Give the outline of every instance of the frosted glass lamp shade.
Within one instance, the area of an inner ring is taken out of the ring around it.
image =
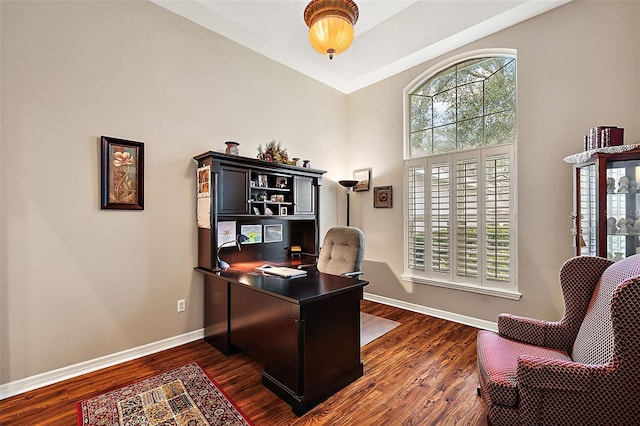
[[[310,43],[315,50],[322,54],[327,54],[331,60],[335,54],[341,53],[348,49],[353,42],[354,34],[353,26],[357,21],[359,13],[357,6],[353,0],[312,0],[305,9],[304,16],[305,22],[309,28],[309,39]]]
[[[334,54],[339,54],[347,50],[352,43],[354,36],[354,30],[350,23],[342,17],[334,16],[328,16],[317,21],[309,28],[309,40],[312,47],[321,54],[328,54],[331,59]]]

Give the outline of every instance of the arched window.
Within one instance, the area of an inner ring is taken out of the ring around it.
[[[408,151],[408,158],[414,158],[429,155],[484,147],[515,142],[516,130],[516,58],[509,56],[468,59],[450,66],[428,78],[408,94],[410,109],[410,123]]]
[[[515,54],[484,52],[457,58],[430,70],[405,89],[405,270],[402,278],[410,281],[463,289],[518,299],[515,268],[515,145],[517,134],[516,63]]]

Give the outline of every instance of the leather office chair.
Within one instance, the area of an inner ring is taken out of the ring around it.
[[[560,281],[565,301],[565,314],[559,322],[550,322],[503,314],[498,317],[499,334],[488,331],[479,331],[477,338],[477,357],[480,392],[486,404],[490,423],[494,425],[623,425],[640,424],[640,400],[638,393],[640,386],[640,255],[634,255],[615,263],[600,257],[582,256],[569,259],[561,268]]]
[[[300,269],[316,269],[322,273],[347,276],[359,276],[364,273],[360,270],[364,254],[364,234],[360,229],[353,227],[347,227],[340,226],[329,229],[324,238],[316,265],[301,265]]]

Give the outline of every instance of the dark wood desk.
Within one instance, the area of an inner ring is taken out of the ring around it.
[[[308,276],[288,279],[263,274],[245,266],[245,270],[230,270],[216,273],[203,268],[195,268],[205,276],[205,340],[226,355],[241,350],[263,365],[262,384],[291,405],[295,414],[301,415],[364,374],[360,353],[360,302],[363,296],[363,288],[368,282],[356,279],[312,272]]]

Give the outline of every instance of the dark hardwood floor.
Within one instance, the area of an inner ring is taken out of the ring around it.
[[[244,354],[236,354],[226,357],[203,341],[194,342],[55,384],[0,401],[0,425],[77,425],[76,402],[194,361],[198,362],[216,381],[256,426],[309,425],[486,425],[486,411],[477,393],[475,340],[478,329],[369,301],[362,301],[362,311],[400,322],[401,325],[362,348],[365,375],[301,417],[294,416],[290,407],[261,385],[261,367]]]

